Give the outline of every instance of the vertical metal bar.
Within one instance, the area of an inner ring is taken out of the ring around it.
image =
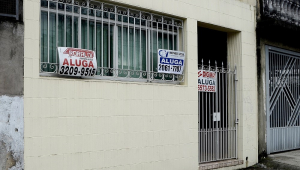
[[[118,17],[117,8],[118,7],[114,6],[114,12],[115,18],[113,26],[114,27],[113,38],[113,46],[114,44],[113,48],[114,50],[113,57],[113,68],[115,69],[117,69],[113,72],[114,76],[118,76],[118,34],[117,19]]]
[[[207,118],[205,115],[206,113],[204,109],[204,92],[200,92],[202,93],[202,98],[201,102],[202,106],[202,126],[203,140],[203,144],[202,142],[203,148],[203,161],[206,161],[206,147],[207,149],[206,144],[207,128],[206,129],[207,123],[207,122],[206,120],[204,125],[204,117]],[[201,69],[203,72],[203,58],[202,61]]]
[[[210,137],[209,148],[210,156],[209,160],[212,160],[212,134],[211,119],[211,107],[210,96],[209,92],[207,92],[208,94],[208,109],[209,113],[208,111],[209,121],[209,131]],[[210,59],[209,61],[209,72],[210,70]]]
[[[183,49],[179,49],[179,27],[177,27],[177,45],[176,50],[180,50],[179,51]]]
[[[89,1],[87,1],[87,34],[86,32],[87,36],[87,44],[86,49],[90,49],[89,44],[90,46],[89,41]]]
[[[104,68],[103,70],[104,64],[104,58],[103,45],[104,47],[103,42],[104,39],[103,34],[104,36],[103,32],[104,28],[103,28],[104,26],[103,21],[104,9],[104,5],[102,2],[101,6],[101,10],[102,8],[101,13],[102,13],[101,18],[101,30],[102,28],[101,33],[101,75],[104,76]]]
[[[111,12],[110,14],[110,10],[109,7],[107,12],[108,14],[108,68],[112,68],[110,67],[111,65],[111,61],[110,60],[111,56],[110,49],[111,51],[110,47],[111,49],[110,44],[110,18]],[[110,72],[110,69],[109,70]]]
[[[162,15],[162,49],[165,49],[164,44],[164,28],[163,30],[164,26],[164,17]]]
[[[174,24],[174,19],[172,19],[172,41],[173,45],[172,43],[173,47],[172,49],[175,50],[174,45],[174,40],[175,42],[174,37],[174,28],[175,22]]]
[[[202,161],[205,161],[205,154],[206,156],[205,149],[206,147],[204,146],[205,142],[205,140],[204,136],[207,136],[204,134],[206,134],[204,122],[204,112],[205,114],[204,109],[204,100],[203,98],[204,94],[205,93],[201,92],[202,96],[201,94],[202,98],[201,102],[202,104],[202,132],[203,140],[202,140],[203,142],[201,144],[203,149],[202,153],[203,157]],[[202,64],[202,69],[201,69],[203,72],[203,61]]]
[[[228,107],[229,103],[228,104],[229,96],[228,92],[229,75],[230,77],[229,73],[230,69],[229,64],[227,69],[229,69],[225,78],[225,88],[226,98],[225,103],[226,101],[225,106],[226,104],[225,117],[225,122],[226,126],[223,126],[227,128],[224,129],[225,135],[225,146],[224,150],[225,152],[224,157],[226,157],[227,159],[228,155],[228,125],[229,127],[228,120],[228,116],[229,108],[231,107]]]
[[[226,74],[224,72],[224,66],[222,61],[222,94],[223,92],[222,99],[223,97],[222,104],[222,117],[221,115],[222,121],[222,142],[221,149],[222,155],[221,153],[222,157],[221,155],[222,160],[224,157],[224,141],[225,143],[224,138],[224,127],[225,129],[224,121],[225,115],[224,110],[225,108],[224,101],[225,103],[224,99],[225,101],[224,96],[224,76],[226,76]],[[220,83],[220,88],[219,88],[221,91],[221,85]],[[220,99],[221,101],[221,98]]]
[[[55,51],[56,61],[54,62],[58,63],[58,57],[57,52],[58,54],[57,50],[58,44],[58,4],[59,4],[57,0],[56,7],[56,47]]]
[[[136,40],[135,42],[136,37],[135,33],[136,29],[135,31],[135,26],[136,22],[135,21],[136,19],[133,15],[133,21],[134,19],[133,26],[133,48],[134,46],[133,51],[133,66],[134,64],[133,68],[135,72],[136,70]]]
[[[149,32],[147,26],[148,22],[146,18],[146,35],[147,33],[146,41],[147,45],[146,46],[146,50],[147,58],[146,62],[147,68],[147,78],[149,82],[151,78],[150,75],[150,47],[151,49],[150,45],[151,47],[150,40],[151,36],[150,31],[149,29]]]
[[[201,162],[200,157],[200,107],[199,103],[200,99],[200,93],[198,92],[197,91],[198,95],[198,104],[197,102],[198,106],[198,143],[199,141],[198,148],[198,163],[200,163]]]
[[[215,147],[216,156],[215,154],[215,160],[218,160],[218,146],[219,148],[218,142],[219,144],[218,139],[218,134],[219,132],[218,127],[218,123],[220,122],[216,121],[215,124],[216,122],[216,137],[215,142],[216,140]],[[216,112],[220,111],[218,109],[218,98],[219,94],[218,96],[219,91],[217,90],[218,84],[218,82],[216,82],[217,84],[215,86],[216,89],[214,90],[216,90],[215,95],[215,99],[216,105],[215,103],[216,109],[215,107],[215,112]],[[216,79],[217,80],[219,76],[219,72],[216,70],[218,70],[217,67],[217,61],[215,61],[215,65],[216,75],[217,76]]]
[[[121,11],[121,33],[122,31],[121,36],[122,42],[121,42],[122,56],[122,69],[124,69],[124,65],[123,56],[124,55],[123,52],[123,32],[124,34],[123,29],[123,17],[124,17]]]
[[[94,50],[97,55],[97,47],[96,49],[97,45],[97,33],[96,29],[97,25],[96,18],[96,14],[97,12],[95,8],[94,11]],[[98,65],[97,67],[99,67]]]
[[[81,22],[82,18],[81,15],[81,11],[82,9],[81,8],[83,7],[79,6],[79,14],[78,29],[78,48],[81,48],[81,35],[82,37],[81,32]]]
[[[67,31],[66,26],[66,8],[67,4],[64,4],[64,45],[66,48],[66,42],[67,36],[66,35]]]
[[[169,45],[169,24],[167,22],[167,38],[168,42],[167,40],[168,46],[168,50],[170,50]]]
[[[237,139],[238,123],[239,119],[238,121],[238,115],[237,111],[238,113],[237,102],[237,80],[238,82],[237,75],[237,68],[235,65],[235,72],[234,77],[235,75],[235,80],[233,81],[235,81],[234,85],[235,93],[235,156],[237,159],[237,149],[238,145],[237,141],[238,143]]]
[[[151,74],[152,72],[151,77],[153,80],[153,57],[154,49],[153,51],[154,42],[153,29],[154,29],[153,26],[153,16],[151,13],[151,30],[150,28],[151,32],[151,40],[152,38],[151,45],[152,48],[151,53],[152,51],[151,57],[151,61],[150,59],[151,63],[150,66],[151,66],[150,70],[151,68]]]
[[[72,9],[72,31],[71,36],[72,34],[71,38],[72,36],[72,47],[74,47],[74,35],[75,37],[74,28],[74,21],[75,23],[74,16],[74,0],[72,0],[72,7],[71,5]]]
[[[142,77],[142,73],[141,75],[142,71],[142,59],[143,61],[142,54],[142,37],[141,39],[142,35],[142,30],[141,25],[142,19],[141,15],[142,15],[141,11],[139,11],[140,23],[139,28],[140,26],[140,42],[139,40],[140,43],[140,47],[139,52],[140,58],[139,56],[140,60],[140,69],[141,73],[140,71],[140,77]]]
[[[130,15],[130,11],[131,10],[127,9],[128,22],[127,25],[128,23],[127,27],[128,25],[127,34],[127,47],[128,51],[127,52],[127,56],[128,70],[128,75],[126,76],[130,76],[130,66],[129,53],[130,55],[129,50],[130,52],[129,45],[129,38],[130,40],[129,32],[130,28],[129,25]]]
[[[270,146],[271,144],[270,135],[270,114],[269,105],[270,107],[269,98],[269,87],[270,86],[266,85],[266,101],[267,117],[267,154],[270,154],[270,148],[271,150]],[[266,66],[266,82],[269,83],[269,71],[268,73],[269,67],[269,46],[265,46],[265,50],[266,62],[267,63]]]
[[[185,43],[184,29],[185,29],[183,26],[181,32],[182,30],[182,51],[185,51],[185,46],[184,41]],[[184,23],[183,22],[182,20],[182,27]]]
[[[212,150],[211,154],[212,156],[212,160],[215,160],[215,144],[216,146],[214,137],[215,133],[215,127],[214,129],[215,123],[215,121],[214,123],[213,116],[215,115],[213,115],[215,111],[214,95],[215,95],[214,93],[210,92],[211,96],[211,101],[212,105],[211,110],[211,116],[212,120],[211,124],[212,126],[212,136],[211,138],[212,142],[211,140],[212,148],[211,146]],[[174,35],[173,33],[172,35]],[[172,42],[174,42],[173,40]]]
[[[48,12],[48,21],[47,25],[48,29],[47,32],[48,30],[48,50],[47,48],[48,52],[48,64],[50,61],[50,34],[49,36],[50,32],[49,30],[50,28],[49,24],[50,26],[50,3],[48,0],[48,10],[47,8]]]
[[[208,159],[208,127],[209,129],[208,124],[208,115],[209,115],[207,111],[208,109],[207,104],[206,102],[205,111],[205,119],[206,119],[205,123],[206,121],[205,126],[206,126],[205,131],[206,134],[205,139],[206,137],[205,142],[205,153],[206,159],[204,160],[208,161],[209,157]],[[207,99],[207,92],[205,92],[205,101],[209,101]]]

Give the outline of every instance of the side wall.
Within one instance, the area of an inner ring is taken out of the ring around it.
[[[24,132],[23,127],[24,123],[23,112],[23,104],[24,106],[23,97],[24,81],[23,77],[24,73],[24,26],[22,20],[22,16],[21,14],[19,21],[9,18],[0,17],[0,88],[0,170],[21,170],[24,166]],[[20,1],[20,12],[22,13],[22,1]]]
[[[115,0],[114,2],[169,15],[185,18],[185,50],[187,57],[185,76],[185,83],[181,85],[173,85],[149,83],[135,83],[103,80],[71,79],[48,77],[40,77],[39,68],[40,16],[40,0],[25,0],[25,76],[24,108],[25,118],[25,169],[35,170],[44,169],[60,169],[69,170],[94,169],[167,170],[198,169],[198,137],[197,60],[197,21],[233,30],[239,35],[239,45],[231,48],[239,48],[236,57],[241,59],[237,64],[239,71],[239,114],[240,118],[239,131],[239,159],[245,160],[248,156],[248,163],[233,168],[240,168],[257,163],[257,110],[255,106],[257,102],[257,90],[251,88],[249,84],[256,85],[256,74],[248,70],[255,67],[255,7],[236,0],[150,0],[146,1],[126,0]]]

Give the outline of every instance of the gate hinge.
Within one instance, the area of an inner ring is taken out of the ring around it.
[[[236,119],[235,125],[236,124],[240,123],[239,122],[239,119]]]

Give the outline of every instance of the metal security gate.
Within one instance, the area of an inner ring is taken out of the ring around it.
[[[267,153],[270,154],[270,153],[288,150],[300,148],[300,78],[300,54],[293,52],[273,47],[266,46],[266,88],[267,118]]]
[[[202,61],[202,65],[199,65],[198,72],[198,110],[199,118],[198,122],[199,136],[199,163],[211,162],[220,160],[233,159],[237,158],[237,127],[238,121],[237,117],[236,84],[236,70],[231,70],[223,67],[212,66],[208,65],[208,66],[203,65],[203,59]]]

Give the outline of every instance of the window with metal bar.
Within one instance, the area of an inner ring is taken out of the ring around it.
[[[58,67],[58,61],[57,47],[70,47],[94,50],[96,53],[98,69],[95,78],[102,79],[106,78],[111,79],[122,80],[127,79],[135,81],[174,81],[179,82],[184,80],[184,75],[169,74],[157,73],[157,53],[158,49],[178,50],[183,51],[183,20],[157,15],[151,13],[100,2],[96,1],[52,0],[41,0],[41,62],[40,73],[57,73]]]
[[[19,20],[19,0],[0,0],[0,18],[1,16],[8,17],[12,17],[17,19],[15,20]]]

